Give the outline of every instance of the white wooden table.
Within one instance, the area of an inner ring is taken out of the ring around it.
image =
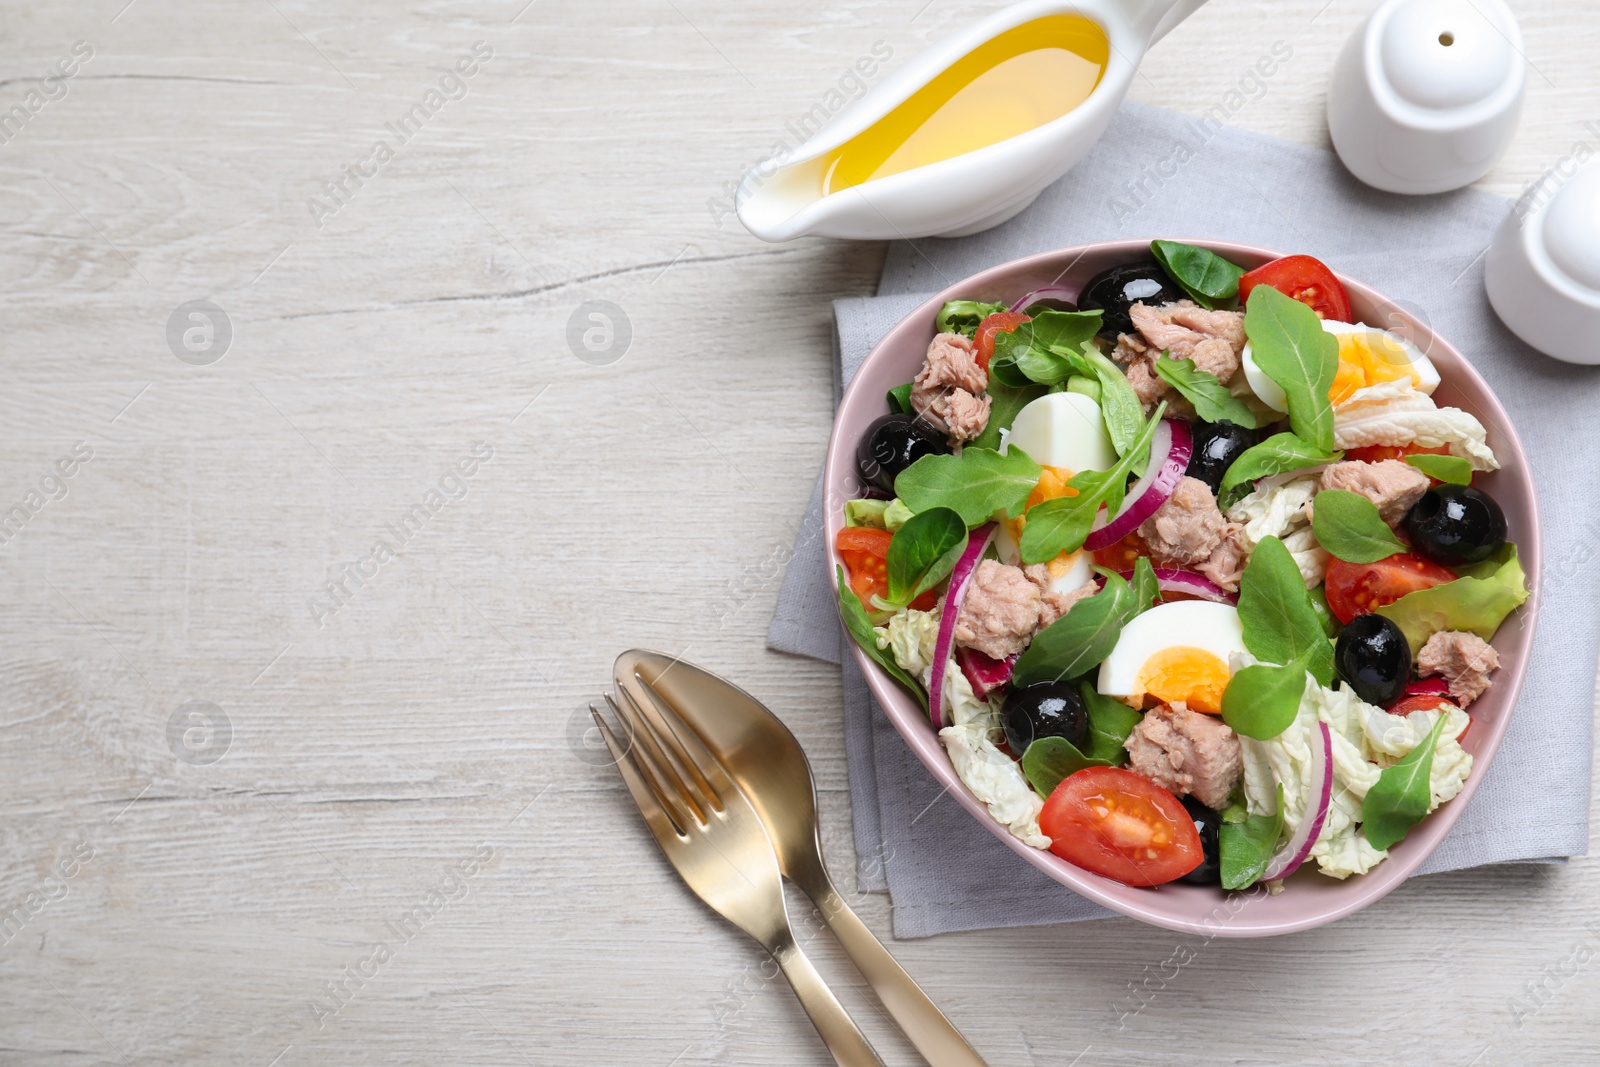
[[[825,1053],[781,981],[766,981],[757,950],[690,897],[656,853],[611,770],[588,763],[573,733],[624,646],[664,647],[731,674],[781,710],[813,757],[833,867],[848,874],[852,855],[835,670],[763,650],[778,566],[810,489],[830,425],[829,298],[872,291],[883,247],[818,241],[762,246],[718,209],[727,187],[879,41],[899,57],[996,5],[938,1],[720,2],[168,0],[8,3],[0,11],[0,114],[17,105],[0,151],[1,514],[9,515],[0,614],[0,1064],[822,1064]],[[1559,870],[1487,870],[1416,880],[1379,906],[1326,930],[1269,941],[1200,943],[1126,921],[954,935],[895,946],[900,957],[994,1064],[1585,1064],[1600,1041],[1600,864],[1582,858]],[[1149,55],[1135,98],[1199,113],[1224,97],[1274,41],[1290,42],[1295,58],[1234,120],[1267,133],[1323,143],[1323,94],[1334,53],[1371,4],[1350,0],[1216,0]],[[1580,0],[1519,1],[1533,71],[1522,135],[1484,186],[1512,193],[1596,132],[1598,16]],[[821,937],[814,948],[892,1064],[914,1062]],[[615,305],[609,351],[582,361],[567,336],[589,300]],[[873,928],[888,930],[886,902],[857,901]]]

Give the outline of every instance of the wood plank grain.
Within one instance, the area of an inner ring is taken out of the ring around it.
[[[833,668],[764,651],[775,572],[809,494],[831,420],[829,299],[872,292],[884,247],[827,241],[762,246],[726,214],[727,190],[878,41],[902,59],[996,4],[838,1],[803,10],[765,2],[308,4],[99,0],[87,5],[0,5],[0,111],[81,39],[94,56],[0,151],[0,325],[7,376],[0,393],[0,503],[24,499],[80,441],[93,453],[0,552],[7,594],[0,618],[0,1064],[826,1063],[826,1055],[781,980],[676,881],[581,728],[617,651],[632,644],[678,651],[737,678],[778,707],[813,759],[830,863],[850,883],[849,796]],[[1589,1063],[1600,1034],[1600,893],[1596,863],[1580,858],[1557,870],[1491,869],[1414,880],[1380,905],[1329,929],[1263,942],[1196,942],[1125,921],[951,935],[894,949],[993,1064]],[[1199,114],[1226,95],[1273,42],[1290,41],[1295,59],[1234,116],[1242,126],[1323,144],[1323,97],[1333,56],[1367,9],[1335,0],[1216,0],[1149,54],[1133,97]],[[1513,194],[1590,134],[1596,20],[1579,0],[1520,10],[1534,72],[1519,140],[1482,186]],[[916,1062],[813,921],[801,935],[893,1065]],[[168,338],[174,309],[201,298],[224,309],[233,336],[216,361],[178,359]],[[587,301],[614,304],[631,339],[614,361],[578,359],[568,334]],[[407,139],[389,131],[482,40],[493,55]],[[382,139],[393,156],[359,182],[347,175]],[[887,902],[858,894],[860,913],[887,937]]]

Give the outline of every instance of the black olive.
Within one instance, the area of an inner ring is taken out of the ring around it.
[[[1215,494],[1220,492],[1220,484],[1229,467],[1243,452],[1256,443],[1256,433],[1252,430],[1224,420],[1216,423],[1198,422],[1192,425],[1193,449],[1185,474],[1205,482]]]
[[[918,459],[928,455],[949,453],[951,449],[945,439],[924,420],[901,414],[888,414],[872,422],[857,448],[858,471],[866,482],[892,493],[896,476]]]
[[[1061,736],[1081,749],[1088,736],[1088,719],[1086,707],[1075,685],[1065,682],[1045,682],[1022,688],[1012,688],[1002,706],[1003,727],[1011,751],[1019,759],[1034,739],[1049,736]]]
[[[1126,264],[1108,269],[1090,279],[1080,294],[1078,305],[1080,311],[1103,310],[1101,335],[1111,339],[1120,333],[1132,333],[1134,328],[1128,310],[1135,303],[1157,306],[1184,299],[1184,295],[1157,263],[1152,261]]]
[[[1470,486],[1443,484],[1428,490],[1408,512],[1404,519],[1404,527],[1418,553],[1431,560],[1448,566],[1475,563],[1488,558],[1504,543],[1507,527],[1503,512],[1496,502],[1486,494]]]
[[[1181,882],[1200,885],[1220,885],[1220,815],[1191,796],[1185,796],[1181,801],[1194,822],[1200,838],[1204,857],[1198,866],[1177,880]]]
[[[1362,614],[1345,623],[1335,646],[1335,666],[1338,674],[1349,684],[1360,699],[1370,704],[1382,706],[1391,703],[1400,697],[1410,677],[1413,656],[1403,633],[1393,621],[1378,614]]]

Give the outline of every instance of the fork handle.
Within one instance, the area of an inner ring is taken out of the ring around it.
[[[771,950],[786,978],[839,1067],[883,1067],[883,1063],[809,959],[792,940],[786,940]]]
[[[835,890],[830,881],[823,892],[814,895],[814,902],[837,939],[877,994],[884,1007],[927,1062],[934,1067],[987,1067],[985,1062],[914,980],[899,964]]]

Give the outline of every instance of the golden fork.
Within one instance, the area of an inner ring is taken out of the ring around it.
[[[661,848],[688,886],[717,912],[763,945],[777,962],[839,1067],[883,1067],[883,1063],[796,942],[787,912],[774,848],[750,803],[697,736],[641,678],[642,701],[635,699],[631,688],[620,688],[622,700],[605,695],[624,730],[621,737],[592,704],[591,713],[632,797]]]
[[[850,908],[832,882],[822,858],[814,781],[809,762],[797,739],[770,709],[723,677],[676,657],[634,648],[618,656],[613,677],[620,690],[644,683],[705,745],[749,801],[776,850],[780,874],[811,898],[825,922],[877,995],[884,1008],[931,1067],[986,1067],[985,1061]]]

